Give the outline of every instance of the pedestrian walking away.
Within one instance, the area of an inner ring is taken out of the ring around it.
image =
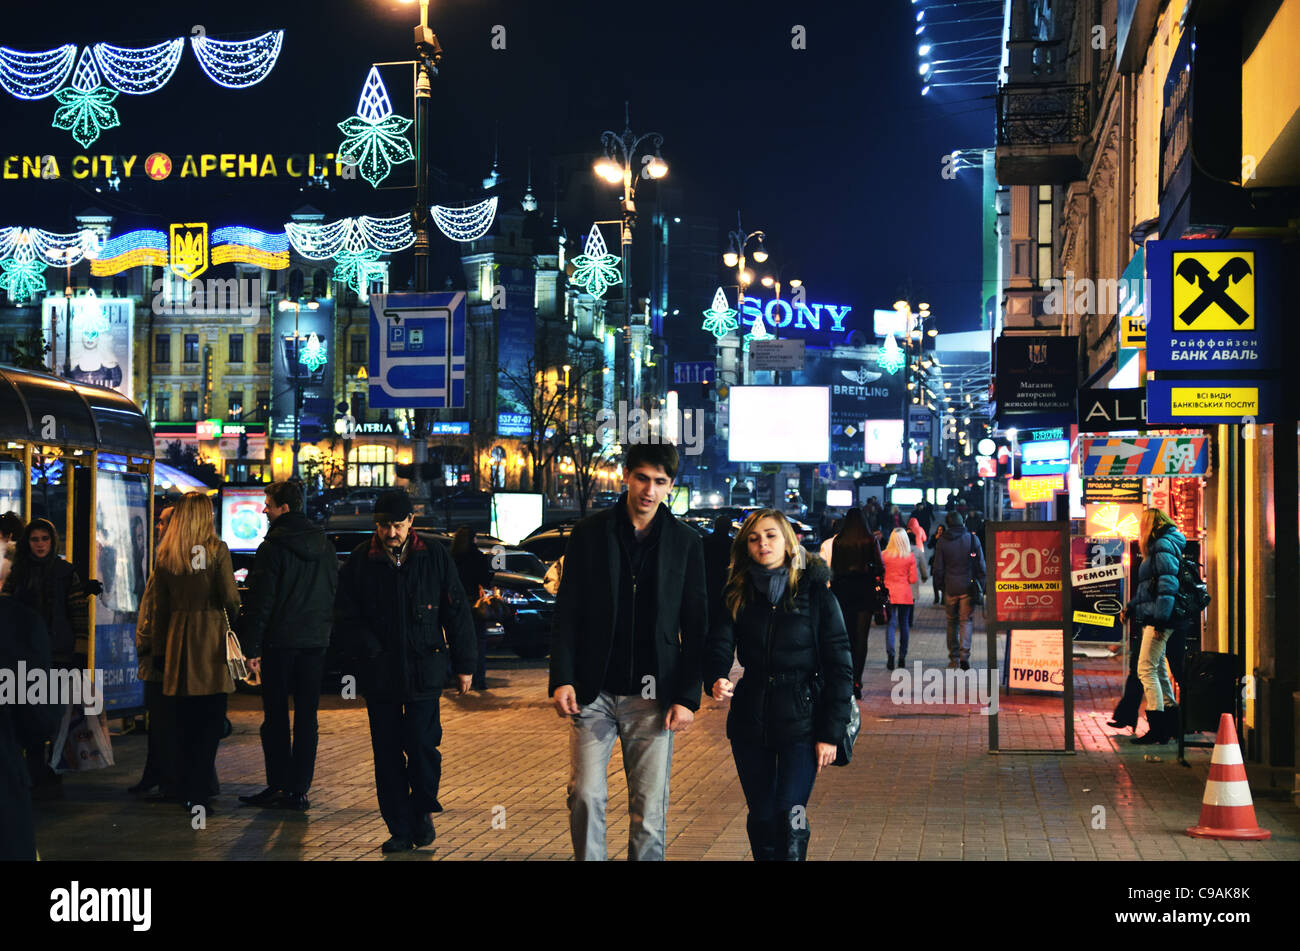
[[[703,546],[706,578],[709,601],[709,617],[713,617],[722,610],[723,590],[727,581],[731,556],[732,542],[731,533],[732,521],[730,515],[720,515],[715,518],[711,534],[703,539]]]
[[[318,709],[326,652],[330,642],[337,585],[338,556],[323,532],[305,516],[302,490],[298,484],[284,481],[272,483],[266,488],[264,510],[270,529],[258,548],[248,578],[246,605],[240,629],[242,646],[250,667],[261,674],[264,721],[260,731],[266,771],[266,789],[240,799],[244,804],[283,806],[302,811],[308,809],[318,741]],[[289,699],[293,699],[292,735],[289,717]]]
[[[190,814],[201,806],[205,815],[213,815],[213,781],[217,749],[225,726],[228,694],[235,690],[226,661],[228,623],[239,614],[240,600],[234,577],[229,549],[215,534],[211,501],[203,493],[191,492],[180,498],[157,553],[154,583],[147,588],[149,603],[142,607],[136,642],[142,655],[163,658],[162,693],[175,700],[178,792]]]
[[[966,530],[961,513],[951,510],[945,517],[945,530],[937,542],[933,570],[937,585],[941,585],[943,602],[945,606],[949,668],[969,669],[969,660],[973,630],[971,584],[975,580],[984,581],[986,564],[978,537]]]
[[[885,621],[884,612],[887,602],[883,563],[878,542],[869,531],[861,511],[855,508],[847,512],[843,525],[832,546],[830,567],[832,574],[831,588],[837,599],[850,636],[853,672],[853,692],[855,699],[861,699],[863,669],[867,659],[870,628],[874,618],[878,616],[881,623]]]
[[[731,699],[726,732],[748,808],[746,827],[755,861],[805,861],[810,834],[807,805],[818,772],[836,760],[837,747],[846,734],[851,714],[853,679],[848,637],[836,597],[828,590],[829,572],[822,560],[806,555],[783,513],[765,508],[748,516],[734,543],[723,613],[712,623],[705,655],[705,682],[715,700]],[[745,671],[737,683],[729,680],[736,657]]]
[[[374,505],[375,534],[352,551],[339,574],[336,602],[336,635],[348,669],[355,670],[366,704],[373,750],[377,800],[390,837],[382,846],[384,853],[403,852],[431,844],[436,836],[431,814],[436,810],[441,771],[440,699],[449,661],[456,671],[472,671],[477,653],[470,605],[449,554],[438,544],[412,531],[413,505],[404,489],[383,492]],[[459,694],[469,692],[472,676],[469,672],[457,674]]]
[[[1173,686],[1165,660],[1170,640],[1175,628],[1174,605],[1179,586],[1179,568],[1187,540],[1166,513],[1157,508],[1148,508],[1143,511],[1139,533],[1139,547],[1143,559],[1138,572],[1138,582],[1134,595],[1123,612],[1123,617],[1133,616],[1142,631],[1137,667],[1137,675],[1143,687],[1148,723],[1148,733],[1131,738],[1131,742],[1139,745],[1162,744],[1175,737],[1178,726],[1178,712],[1174,702]]]
[[[662,860],[665,856],[673,732],[689,727],[702,699],[701,663],[708,622],[709,602],[701,538],[675,518],[663,502],[671,490],[679,462],[675,446],[668,444],[632,444],[624,460],[625,490],[613,507],[578,522],[569,538],[553,627],[549,690],[558,715],[571,720],[568,804],[575,859],[602,860],[607,856],[606,830],[607,770],[616,735],[621,743],[629,801],[629,860]]]
[[[895,627],[899,632],[897,666],[905,666],[914,604],[913,586],[918,580],[917,562],[914,557],[906,530],[900,528],[893,531],[883,558],[886,585],[888,592],[888,621],[886,635],[887,669],[893,670],[895,666]]]
[[[474,543],[474,532],[469,525],[461,525],[453,535],[450,551],[461,586],[473,606],[493,586],[494,574],[492,559],[478,550]],[[472,671],[471,689],[486,690],[487,621],[472,610],[472,618],[475,629],[477,647],[475,664]]]

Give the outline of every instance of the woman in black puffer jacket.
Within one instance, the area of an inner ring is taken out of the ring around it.
[[[726,729],[749,810],[747,828],[755,860],[805,860],[809,835],[806,808],[817,772],[835,760],[837,746],[846,733],[851,711],[853,681],[848,637],[837,601],[828,588],[830,574],[824,563],[803,552],[785,515],[770,508],[751,513],[736,536],[722,614],[714,622],[704,654],[704,681],[717,701],[733,696]],[[737,685],[728,680],[736,654],[745,672]]]
[[[1146,734],[1130,741],[1139,745],[1165,743],[1175,735],[1178,721],[1172,684],[1165,661],[1167,648],[1175,626],[1174,604],[1179,585],[1178,572],[1186,540],[1163,511],[1149,507],[1142,515],[1139,542],[1143,560],[1139,569],[1137,589],[1125,610],[1125,617],[1131,614],[1141,628],[1142,636],[1137,665],[1137,674],[1144,690],[1149,728]]]

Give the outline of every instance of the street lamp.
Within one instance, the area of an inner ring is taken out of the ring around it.
[[[635,380],[631,327],[630,259],[636,215],[635,194],[638,184],[643,178],[662,179],[668,174],[668,167],[660,152],[663,139],[661,134],[653,132],[638,136],[631,130],[628,104],[625,100],[625,129],[621,134],[608,130],[602,133],[601,140],[605,155],[593,164],[593,170],[598,177],[610,184],[623,183],[623,193],[620,200],[621,212],[621,238],[624,310],[624,338],[628,345],[627,364],[627,386],[632,392],[632,402],[637,402],[639,395],[639,379]],[[645,152],[637,159],[642,143],[647,143]],[[640,171],[633,175],[634,165]]]

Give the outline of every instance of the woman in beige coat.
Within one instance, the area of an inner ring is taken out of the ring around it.
[[[176,698],[179,791],[188,811],[199,805],[212,815],[210,789],[218,744],[224,727],[228,694],[235,690],[226,663],[227,619],[236,617],[240,604],[228,548],[215,534],[211,501],[205,495],[192,491],[176,504],[171,522],[158,549],[147,609],[140,612],[144,620],[137,636],[141,656],[161,656],[163,695]]]

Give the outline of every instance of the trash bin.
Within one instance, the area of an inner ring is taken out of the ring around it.
[[[1222,712],[1236,716],[1238,683],[1243,672],[1240,659],[1229,653],[1197,651],[1188,653],[1185,658],[1182,708],[1186,732],[1213,732],[1217,730]]]

